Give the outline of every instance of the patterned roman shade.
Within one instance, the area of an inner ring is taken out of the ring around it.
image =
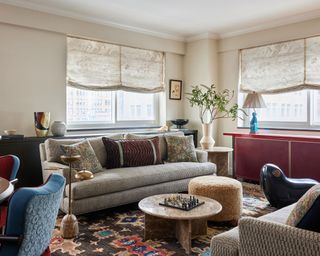
[[[307,88],[308,89],[320,89],[320,37],[311,37],[313,38],[302,39],[268,45],[241,50],[241,71],[240,88],[242,92],[272,93],[288,92]]]
[[[67,81],[68,85],[79,89],[96,90],[122,90],[135,92],[152,93],[163,91],[165,90],[164,79],[164,53],[155,51],[138,49],[100,42],[90,40],[68,37]]]

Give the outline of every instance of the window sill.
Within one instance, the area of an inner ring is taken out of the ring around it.
[[[82,131],[80,132],[87,131],[101,131],[99,132],[106,131],[110,131],[115,130],[113,131],[124,130],[142,130],[157,129],[161,127],[161,126],[156,125],[154,126],[142,126],[124,127],[114,127],[96,128],[67,128],[67,132],[77,132]]]

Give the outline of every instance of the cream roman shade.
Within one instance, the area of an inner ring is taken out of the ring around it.
[[[240,88],[242,92],[254,92],[262,94],[288,92],[307,88],[310,89],[320,89],[320,37],[314,37],[312,38],[296,40],[264,46],[246,49],[241,50],[241,67]]]
[[[91,90],[121,90],[146,93],[165,91],[164,78],[164,54],[160,52],[127,47],[84,39],[68,37],[67,81],[68,85],[77,88]]]

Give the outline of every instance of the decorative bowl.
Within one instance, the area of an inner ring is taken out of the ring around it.
[[[79,171],[76,175],[75,173],[75,178],[78,180],[82,181],[83,180],[88,180],[93,178],[94,176],[92,172],[85,170],[81,170],[83,171]]]
[[[179,129],[183,128],[181,127],[185,125],[190,121],[187,119],[174,119],[176,120],[171,120],[172,123],[177,126],[178,130]]]
[[[17,131],[18,130],[12,129],[8,130],[4,130],[4,133],[7,135],[15,135]]]

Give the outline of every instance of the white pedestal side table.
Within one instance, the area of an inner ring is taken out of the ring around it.
[[[228,173],[228,171],[231,165],[231,161],[230,156],[233,151],[233,149],[229,147],[223,147],[217,146],[210,149],[206,149],[198,148],[205,151],[208,153],[208,161],[216,164],[217,166],[217,175],[220,176],[229,176]]]

